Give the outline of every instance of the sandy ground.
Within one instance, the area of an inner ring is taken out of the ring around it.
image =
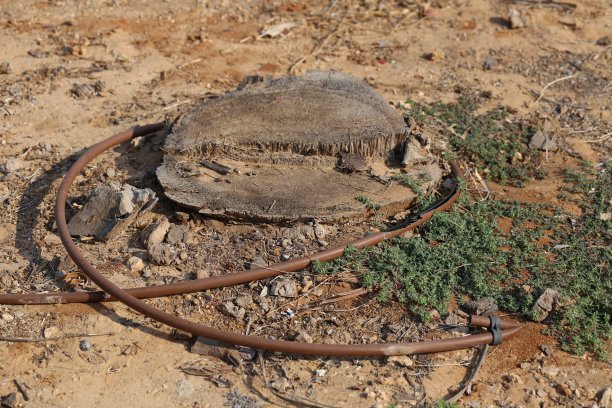
[[[326,2],[108,1],[84,1],[0,1],[0,160],[16,158],[19,168],[0,179],[0,290],[13,293],[59,289],[66,283],[56,262],[68,262],[52,226],[52,198],[73,154],[127,126],[171,119],[207,95],[232,90],[245,76],[298,74],[310,69],[342,70],[370,83],[391,103],[453,101],[459,93],[469,89],[487,96],[484,108],[506,105],[516,118],[527,116],[552,121],[564,149],[552,153],[544,165],[550,176],[521,190],[495,185],[498,195],[545,202],[559,187],[559,170],[584,159],[598,163],[610,157],[612,2],[585,0],[578,4],[529,1],[504,2],[491,0]],[[468,351],[411,359],[403,365],[372,359],[303,359],[278,354],[236,366],[215,358],[190,353],[190,340],[119,305],[1,306],[0,336],[33,338],[61,337],[40,342],[0,342],[0,397],[16,393],[15,406],[40,407],[123,406],[327,406],[424,406],[458,388],[473,352]],[[494,349],[479,375],[473,394],[460,401],[467,406],[602,406],[602,393],[611,383],[610,365],[585,356],[572,356],[561,351],[553,338],[541,334],[542,326],[529,322],[519,336]],[[193,273],[217,274],[237,270],[261,253],[253,234],[263,231],[264,243],[283,234],[276,226],[231,224],[196,217],[188,223],[199,238],[188,259],[177,267],[151,268],[151,277],[129,272],[124,262],[139,251],[128,236],[112,244],[81,244],[85,252],[96,259],[96,266],[124,286],[184,279]],[[380,307],[370,302],[354,313],[326,313],[333,331],[312,334],[316,341],[377,341],[385,324],[416,337],[437,335],[436,326],[415,328],[397,306]],[[97,161],[79,181],[74,194],[84,197],[97,183],[114,179],[159,189],[148,172],[160,158],[159,146],[149,146],[146,154],[130,161],[118,150]],[[231,299],[239,288],[214,293],[214,302],[188,296],[154,302],[167,310],[233,330],[245,330],[245,324],[219,315],[214,307],[222,300]],[[328,226],[330,243],[342,241],[341,232],[357,237],[367,226]],[[210,369],[214,377],[187,375],[180,368],[189,364]],[[525,27],[511,29],[507,17],[510,8],[518,10]],[[179,209],[163,202],[150,216],[171,216]],[[281,23],[292,23],[284,31],[261,35]],[[92,288],[81,275],[75,274],[77,286]],[[334,282],[333,290],[348,290],[350,283]],[[88,351],[78,347],[85,337],[92,345]],[[266,252],[270,261],[278,261],[279,251]]]

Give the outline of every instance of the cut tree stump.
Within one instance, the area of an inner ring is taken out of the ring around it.
[[[165,143],[163,164],[157,169],[157,176],[168,198],[203,214],[254,221],[302,221],[316,219],[323,221],[364,218],[376,211],[392,214],[405,210],[415,199],[414,191],[390,180],[392,175],[403,171],[419,183],[422,191],[435,186],[441,177],[441,170],[427,148],[411,137],[400,113],[363,81],[342,73],[315,71],[304,76],[244,82],[236,91],[200,103],[178,119]],[[402,165],[406,158],[415,158]]]

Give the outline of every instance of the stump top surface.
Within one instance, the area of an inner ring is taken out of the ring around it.
[[[289,77],[251,83],[223,96],[201,103],[185,114],[178,120],[166,145],[167,149],[181,151],[193,149],[202,144],[219,142],[227,144],[250,145],[258,143],[305,144],[316,145],[342,144],[352,141],[397,135],[405,132],[405,125],[401,116],[378,94],[364,82],[342,73],[316,71],[301,77]]]

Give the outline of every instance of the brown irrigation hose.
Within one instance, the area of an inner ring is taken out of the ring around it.
[[[138,137],[164,129],[164,122],[132,128],[117,134],[91,147],[72,165],[59,187],[56,202],[56,222],[59,235],[69,255],[78,267],[105,292],[73,293],[0,295],[0,304],[91,302],[106,300],[117,300],[153,319],[186,332],[227,343],[268,350],[308,355],[353,356],[372,356],[416,354],[455,350],[493,343],[494,337],[492,333],[482,333],[456,338],[424,342],[359,345],[315,344],[269,339],[223,331],[169,314],[146,303],[139,299],[194,292],[238,284],[270,277],[306,268],[315,260],[325,262],[341,257],[348,245],[360,248],[371,246],[409,231],[429,220],[435,212],[446,210],[460,195],[457,185],[449,196],[419,215],[411,222],[386,232],[382,232],[358,239],[348,244],[330,248],[307,257],[303,257],[262,268],[215,277],[172,284],[124,290],[115,285],[94,268],[82,255],[70,236],[65,217],[65,205],[70,187],[81,170],[96,157],[110,148]],[[503,322],[500,326],[502,336],[506,338],[516,333],[521,327]],[[494,325],[488,319],[476,316],[471,319],[471,326],[488,327]],[[451,164],[454,177],[461,177],[461,171],[456,164]]]

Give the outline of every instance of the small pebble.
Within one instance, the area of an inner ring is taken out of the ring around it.
[[[83,340],[82,339],[79,345],[79,346],[82,351],[88,351],[91,347],[91,343],[86,339]]]

